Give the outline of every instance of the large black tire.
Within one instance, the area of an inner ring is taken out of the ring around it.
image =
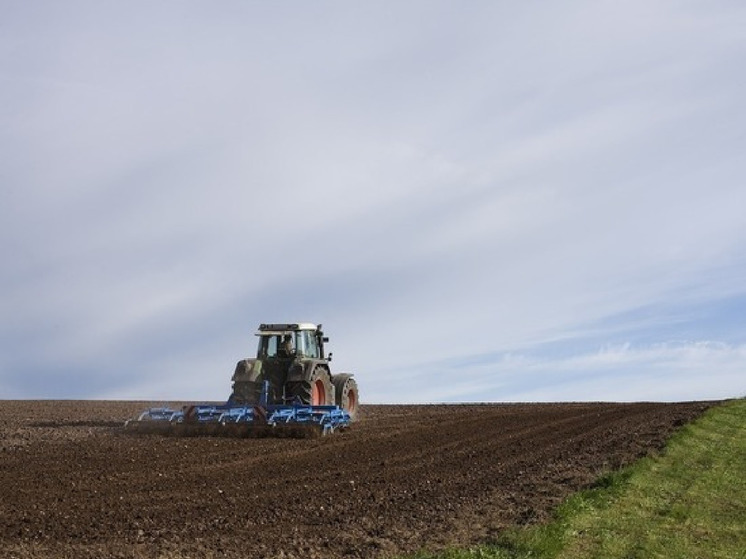
[[[354,378],[349,374],[343,373],[332,376],[332,381],[335,391],[335,404],[349,413],[353,420],[359,409],[359,394],[357,384]]]
[[[231,404],[256,404],[260,402],[260,400],[262,389],[262,383],[243,381],[237,381],[233,383],[233,389],[228,401]]]
[[[303,381],[287,383],[286,394],[292,402],[298,402],[308,405],[334,405],[335,394],[330,375],[327,369],[317,366],[313,370],[308,379]]]
[[[233,381],[232,392],[229,398],[228,402],[232,404],[254,404],[259,403],[262,390],[262,383],[253,369],[252,363],[249,359],[245,359],[238,362],[232,379]]]

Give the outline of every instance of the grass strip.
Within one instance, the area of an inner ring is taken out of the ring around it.
[[[437,554],[417,554],[416,559],[560,559],[606,558],[610,559],[669,558],[746,559],[746,400],[735,400],[710,409],[698,420],[684,427],[672,437],[661,454],[643,459],[627,468],[603,477],[593,488],[574,495],[557,508],[551,523],[509,530],[492,544],[469,550],[452,550]]]

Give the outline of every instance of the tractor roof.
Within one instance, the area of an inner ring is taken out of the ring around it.
[[[310,323],[298,323],[288,324],[282,323],[284,324],[260,324],[257,335],[272,335],[304,330],[310,330],[314,331],[319,330],[322,326]]]

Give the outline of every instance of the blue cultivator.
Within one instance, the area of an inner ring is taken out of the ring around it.
[[[260,437],[273,436],[298,437],[302,438],[324,435],[347,428],[352,420],[350,414],[339,406],[333,405],[316,406],[301,404],[267,404],[268,383],[265,381],[259,405],[234,405],[229,403],[217,405],[202,404],[185,406],[180,410],[168,408],[151,408],[144,411],[136,418],[126,422],[125,426],[127,430],[139,433],[154,433],[179,436],[200,436]]]

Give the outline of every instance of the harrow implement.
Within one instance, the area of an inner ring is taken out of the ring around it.
[[[181,410],[164,407],[149,408],[125,423],[125,429],[131,432],[180,436],[224,436],[245,438],[270,436],[304,438],[326,435],[347,428],[351,421],[350,413],[335,405],[279,404],[267,404],[268,383],[265,381],[259,405],[236,405],[229,403],[216,405],[206,404],[184,406]]]

